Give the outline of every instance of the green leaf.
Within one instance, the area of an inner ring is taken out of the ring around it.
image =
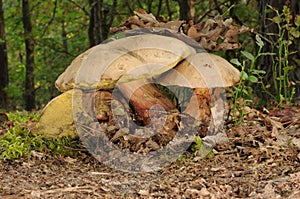
[[[296,67],[292,66],[287,66],[282,69],[286,72],[291,71]]]
[[[248,96],[249,94],[249,92],[245,89],[243,89],[242,92],[246,95]]]
[[[300,15],[297,15],[295,19],[295,24],[298,28],[300,25]]]
[[[263,47],[264,46],[264,42],[262,40],[259,36],[260,35],[256,35],[255,39],[256,37],[256,43],[259,47]]]
[[[296,38],[300,37],[300,31],[295,28],[296,27],[291,27],[290,32],[292,36]]]
[[[251,72],[253,74],[257,74],[255,75],[262,74],[266,74],[266,71],[262,70],[253,69]]]
[[[254,57],[252,54],[246,51],[241,51],[242,54],[248,59],[252,61],[254,61],[255,58]]]
[[[258,82],[258,78],[252,75],[251,74],[248,78],[249,81],[253,83],[257,83]]]
[[[248,79],[248,74],[244,71],[242,71],[241,74],[241,76],[243,80]]]
[[[271,19],[270,20],[275,23],[278,24],[279,24],[283,21],[282,20],[281,16],[276,16]]]
[[[241,64],[238,59],[234,58],[235,59],[231,59],[230,62],[238,66],[241,66]]]
[[[275,53],[268,52],[266,53],[260,53],[260,55],[268,55],[273,56],[277,54]]]

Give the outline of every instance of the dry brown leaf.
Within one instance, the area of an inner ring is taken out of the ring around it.
[[[275,191],[274,187],[273,187],[271,182],[270,182],[265,186],[264,191],[265,192],[261,195],[265,198],[277,198],[277,193],[276,195]]]
[[[154,24],[155,27],[164,28],[172,30],[178,32],[180,27],[184,24],[184,21],[183,21],[175,20],[177,21],[161,22],[157,24]]]
[[[117,27],[111,28],[110,32],[114,33],[130,29],[143,28],[151,28],[156,27],[169,29],[178,32],[180,29],[185,34],[197,41],[204,49],[212,51],[227,50],[235,49],[241,47],[241,45],[238,41],[238,35],[243,33],[252,31],[251,29],[244,26],[241,27],[232,25],[232,20],[231,18],[224,20],[219,16],[217,16],[214,18],[207,19],[195,25],[192,21],[186,23],[183,21],[173,21],[167,22],[165,18],[160,17],[158,21],[150,12],[149,14],[144,10],[139,10],[134,12],[136,16],[130,17],[126,21],[122,23]],[[220,40],[222,41],[220,44]]]
[[[148,14],[145,12],[137,11],[139,12],[134,11],[134,14],[138,16],[140,19],[142,21],[146,23],[152,23],[156,24],[154,23],[159,23],[156,19],[154,15],[152,13]]]
[[[300,138],[293,138],[292,141],[293,144],[300,149]],[[300,160],[300,155],[299,158]]]

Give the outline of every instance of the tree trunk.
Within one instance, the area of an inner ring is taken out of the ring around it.
[[[89,0],[90,8],[90,17],[89,22],[88,35],[89,39],[90,47],[92,47],[96,45],[94,29],[95,29],[95,11],[94,0]]]
[[[68,53],[68,44],[67,40],[68,41],[66,28],[65,27],[65,23],[67,23],[63,20],[61,23],[62,33],[61,31],[62,40],[63,44],[62,45],[65,52]]]
[[[186,20],[187,22],[191,20],[193,20],[193,22],[195,18],[195,14],[194,1],[192,0],[177,0],[178,3],[180,7],[180,20]]]
[[[102,17],[102,9],[103,1],[101,0],[89,0],[90,8],[90,19],[88,32],[90,44],[90,47],[94,46],[101,43],[104,39],[102,33],[103,32],[101,22],[103,20]]]
[[[0,108],[7,109],[7,94],[5,90],[4,90],[8,85],[8,65],[7,50],[5,36],[5,30],[4,17],[3,4],[2,0],[0,0],[0,61],[1,59],[0,64]]]
[[[114,19],[116,6],[117,6],[117,0],[113,0],[113,4],[110,6],[105,6],[103,0],[89,0],[90,10],[90,19],[88,32],[90,44],[90,47],[94,46],[101,43],[102,42],[108,38],[109,31]]]
[[[35,47],[32,35],[32,28],[30,12],[30,0],[22,0],[22,16],[24,31],[25,42],[26,56],[26,69],[25,84],[24,97],[25,109],[29,111],[34,109],[35,107],[35,99],[34,78],[34,67],[35,69],[34,60],[34,47]]]

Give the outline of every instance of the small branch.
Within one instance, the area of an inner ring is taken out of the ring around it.
[[[141,8],[139,9],[144,9],[142,4],[141,4],[140,0],[137,0],[138,6]]]
[[[30,192],[30,195],[34,196],[35,195],[39,195],[54,194],[58,193],[73,192],[84,192],[91,193],[95,195],[100,197],[100,195],[96,193],[96,188],[92,186],[82,186],[80,187],[76,186],[78,187],[72,187],[60,188],[48,190],[25,190],[27,193]]]
[[[81,5],[72,0],[68,0],[69,2],[73,4],[80,9],[88,16],[91,14],[84,8],[86,7],[81,7]]]
[[[65,54],[75,58],[77,55],[74,55],[66,51],[64,51],[66,50],[62,48],[60,49],[61,48],[56,48],[53,46],[51,46],[47,43],[40,41],[35,43],[42,46],[46,46],[50,49],[56,52]],[[64,50],[61,50],[62,49]]]
[[[223,13],[217,0],[214,0],[215,7],[217,11],[218,11],[221,16]]]
[[[197,23],[201,22],[209,13],[217,9],[215,4],[215,7],[211,9],[204,13],[205,14],[201,16],[196,22]],[[219,6],[224,5],[230,1],[228,0],[226,1],[221,4],[219,4]]]
[[[55,0],[53,11],[52,17],[51,18],[48,23],[47,23],[45,28],[42,34],[42,38],[44,36],[49,26],[51,25],[54,20],[56,12],[57,6],[57,0]]]
[[[134,13],[134,8],[131,7],[129,1],[130,0],[126,0],[125,2],[127,7],[128,8],[131,15],[135,14]]]

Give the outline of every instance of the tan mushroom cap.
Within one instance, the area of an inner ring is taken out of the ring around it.
[[[173,85],[185,87],[198,88],[207,88],[224,87],[228,87],[233,85],[240,81],[240,72],[226,60],[219,56],[213,54],[205,53],[198,53],[188,57],[174,68],[174,69],[169,71],[164,74],[159,78],[158,83],[167,86]]]
[[[72,98],[74,94],[74,90],[70,90],[58,96],[50,101],[44,108],[38,121],[35,125],[30,131],[33,135],[38,135],[42,134],[47,136],[51,138],[69,136],[73,137],[77,137],[76,128],[74,124],[73,112],[72,111],[72,102],[73,104]]]
[[[195,49],[186,44],[182,41],[175,38],[153,34],[142,34],[144,35],[139,35],[127,37],[93,47],[93,48],[78,56],[58,79],[56,85],[59,90],[64,91],[74,88],[74,86],[82,88],[108,89],[112,89],[118,80],[125,82],[142,78],[149,78],[156,77],[176,66],[177,64],[188,56],[196,53]]]
[[[61,91],[64,92],[73,88],[74,88],[75,80],[76,75],[77,77],[77,73],[82,63],[83,59],[85,59],[90,52],[91,52],[93,48],[91,48],[81,54],[75,58],[62,74],[59,76],[55,83],[56,88]]]

